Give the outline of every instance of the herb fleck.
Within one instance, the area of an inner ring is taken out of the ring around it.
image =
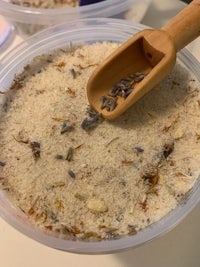
[[[85,195],[78,193],[77,192],[74,196],[75,198],[81,201],[85,201],[87,198]]]
[[[164,158],[166,158],[173,152],[174,148],[174,143],[166,143],[165,145],[164,143],[163,150],[163,154]]]
[[[155,167],[151,166],[150,165],[144,173],[143,172],[142,178],[146,181],[148,181],[148,183],[154,186],[155,185],[158,183],[159,177],[158,169]]]
[[[75,91],[70,88],[69,87],[66,91],[67,94],[72,98],[76,97],[76,95]]]
[[[128,225],[128,234],[131,235],[137,234],[135,233],[137,232],[136,229],[134,225]]]
[[[30,147],[31,147],[34,159],[37,160],[39,157],[40,159],[40,143],[38,142],[33,141],[35,142],[30,142]]]

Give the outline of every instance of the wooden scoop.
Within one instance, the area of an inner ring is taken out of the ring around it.
[[[200,0],[194,0],[176,16],[172,19],[160,30],[148,29],[141,31],[124,43],[99,65],[90,78],[87,85],[87,94],[90,105],[106,119],[114,119],[120,115],[130,107],[130,106],[144,95],[157,84],[167,75],[172,71],[176,61],[176,53],[200,35]],[[121,79],[128,80],[136,73],[138,76],[138,73],[147,74],[144,79],[139,82],[133,83],[134,89],[129,90],[129,95],[125,97],[123,96],[110,96],[111,89],[117,84],[119,84]],[[110,111],[104,102],[111,106]]]

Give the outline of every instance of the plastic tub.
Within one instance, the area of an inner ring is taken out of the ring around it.
[[[15,26],[18,33],[23,37],[25,37],[34,33],[49,26],[70,21],[77,19],[87,18],[91,17],[95,18],[100,17],[114,17],[119,18],[126,19],[138,22],[142,19],[148,7],[150,0],[108,0],[93,4],[79,7],[63,9],[52,9],[32,8],[24,7],[13,4],[8,0],[0,0],[0,14],[4,16]]]
[[[56,48],[66,47],[66,45],[83,43],[92,43],[98,41],[112,41],[121,43],[126,40],[138,31],[146,27],[139,24],[135,24],[124,20],[112,19],[86,19],[72,23],[55,26],[33,36],[29,38],[16,47],[7,55],[2,60],[2,65],[0,75],[0,92],[8,88],[17,73],[21,72],[24,66],[28,64],[32,58],[43,53],[47,53]],[[0,191],[0,215],[5,221],[24,234],[31,238],[51,247],[65,251],[84,254],[100,254],[111,253],[125,250],[139,246],[157,237],[175,227],[196,205],[200,199],[200,179],[199,178],[193,187],[186,195],[177,207],[156,223],[152,224],[136,234],[132,236],[126,236],[116,240],[105,240],[98,242],[70,241],[62,239],[46,234],[31,224],[22,212],[14,208],[7,198],[4,191]],[[180,52],[178,57],[188,71],[193,73],[199,81],[200,79],[200,63],[185,49]]]

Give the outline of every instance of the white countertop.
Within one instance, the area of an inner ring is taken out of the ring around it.
[[[51,267],[56,266],[61,267],[65,267],[69,266],[74,267],[78,266],[87,267],[93,266],[98,267],[147,267],[200,267],[200,233],[199,229],[200,213],[200,203],[189,215],[186,219],[170,232],[138,248],[125,252],[108,255],[93,256],[85,255],[78,255],[56,250],[45,246],[25,236],[14,229],[0,218],[0,267]],[[154,27],[159,28],[180,10],[184,7],[184,4],[177,0],[171,0],[165,1],[153,0],[151,5],[142,23]],[[200,44],[200,37],[187,47],[200,61],[200,49],[198,49]],[[10,47],[21,40],[18,36],[14,39],[10,40]],[[5,51],[5,46],[0,47],[0,56]]]

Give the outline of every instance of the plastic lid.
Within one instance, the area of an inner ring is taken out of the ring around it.
[[[106,0],[79,0],[79,6],[88,5],[88,4],[92,4],[104,1]]]

